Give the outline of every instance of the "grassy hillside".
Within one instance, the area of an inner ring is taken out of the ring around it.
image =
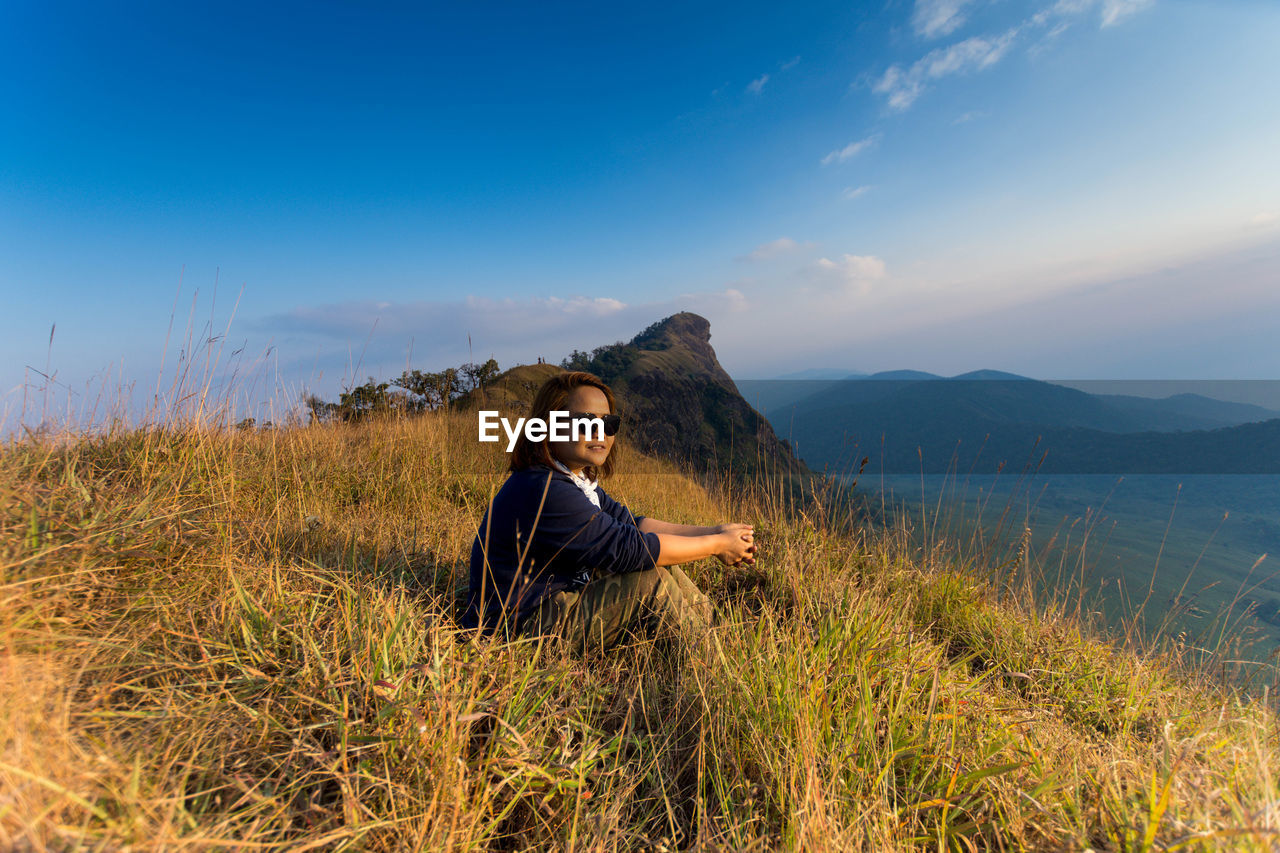
[[[1280,757],[1274,715],[1167,654],[1145,660],[1083,635],[1077,623],[1037,611],[1008,589],[998,604],[945,541],[921,553],[906,530],[844,530],[813,508],[789,508],[770,491],[712,495],[665,464],[630,453],[609,491],[638,512],[677,521],[753,520],[762,553],[756,570],[727,570],[708,560],[689,569],[724,613],[715,641],[683,647],[645,640],[603,656],[580,657],[554,644],[501,644],[461,635],[450,620],[478,517],[505,474],[501,450],[477,442],[474,416],[453,412],[407,420],[241,432],[186,428],[24,440],[0,451],[0,848],[61,849],[673,850],[1271,849],[1280,823]]]

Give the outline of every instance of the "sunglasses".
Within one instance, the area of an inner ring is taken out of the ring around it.
[[[590,431],[589,423],[597,419],[603,421],[603,431],[605,436],[613,436],[617,434],[620,428],[621,422],[621,417],[616,414],[603,415],[601,416],[578,412],[569,412],[571,423],[579,423],[586,422]]]

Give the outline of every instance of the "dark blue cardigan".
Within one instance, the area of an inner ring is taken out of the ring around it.
[[[558,591],[578,589],[600,574],[638,571],[656,567],[660,546],[657,534],[640,532],[638,525],[644,516],[635,517],[597,485],[600,506],[598,510],[565,473],[542,465],[536,465],[510,474],[481,521],[471,553],[469,598],[460,622],[464,627],[494,629],[503,621],[504,609],[514,626],[536,609],[543,599]]]

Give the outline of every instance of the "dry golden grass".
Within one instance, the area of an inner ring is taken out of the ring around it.
[[[711,492],[656,460],[632,456],[609,491],[638,512],[683,522],[754,521],[761,550],[758,569],[733,571],[707,560],[690,568],[725,616],[713,643],[678,646],[645,640],[602,656],[582,657],[554,644],[502,643],[463,635],[450,620],[478,519],[505,472],[500,450],[476,443],[474,414],[241,432],[187,427],[20,440],[0,452],[0,716],[0,845],[7,849],[858,850],[1272,850],[1280,825],[1275,714],[1170,656],[1141,658],[1086,634],[1076,622],[994,595],[944,543],[923,554],[905,530],[841,529],[812,508],[794,509],[765,483],[754,494]]]

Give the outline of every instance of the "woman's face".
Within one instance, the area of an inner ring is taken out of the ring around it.
[[[603,465],[613,445],[615,437],[606,435],[602,438],[584,435],[576,441],[547,441],[553,457],[578,474],[587,465],[599,467]],[[579,386],[571,391],[566,402],[567,411],[577,414],[604,415],[611,414],[607,399],[602,391],[592,386]],[[583,431],[594,433],[595,430]]]

